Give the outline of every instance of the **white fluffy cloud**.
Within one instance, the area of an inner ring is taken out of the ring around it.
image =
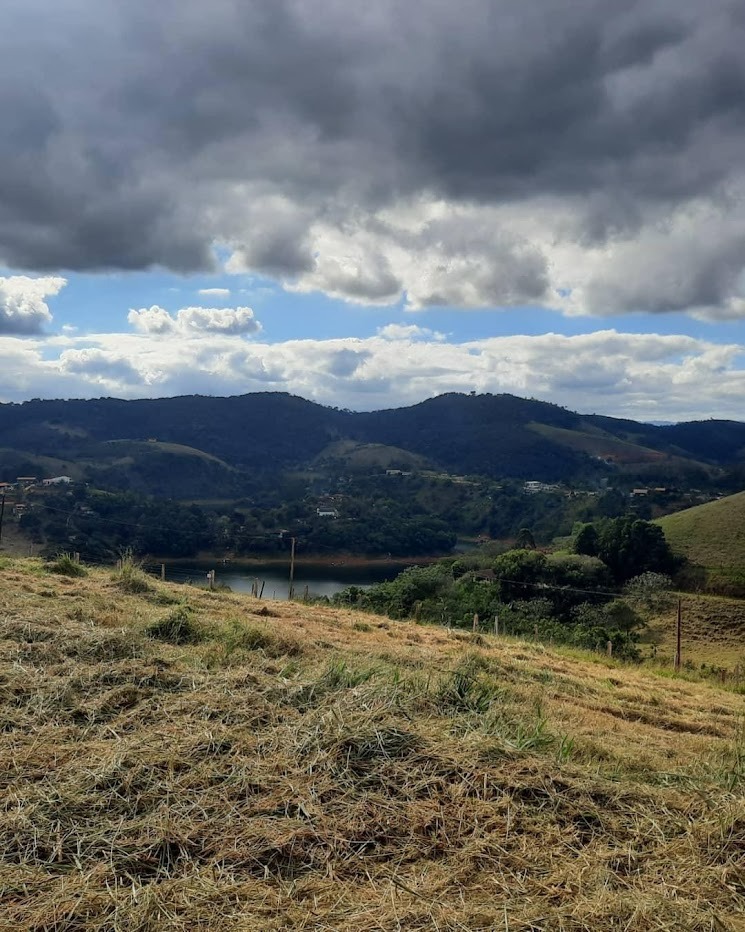
[[[640,209],[632,226],[621,225],[606,237],[589,237],[587,231],[604,211],[601,199],[578,200],[536,197],[502,205],[459,204],[422,197],[377,212],[340,219],[338,210],[328,208],[313,218],[302,212],[282,226],[287,254],[304,254],[301,261],[271,270],[289,291],[320,292],[357,304],[390,305],[404,301],[407,310],[420,311],[437,306],[464,308],[541,306],[572,315],[604,317],[636,311],[659,313],[682,311],[707,320],[745,319],[745,217],[726,199],[714,202],[696,198],[663,210],[657,205]],[[259,224],[233,253],[225,267],[232,273],[250,272],[262,267],[255,250],[267,244]]]
[[[255,391],[288,391],[330,405],[366,410],[410,404],[446,391],[506,392],[552,401],[579,411],[662,421],[712,417],[741,418],[745,387],[745,345],[719,344],[686,336],[621,333],[611,330],[576,336],[557,335],[498,337],[452,344],[427,334],[382,328],[378,335],[362,339],[298,340],[274,344],[251,342],[220,332],[199,330],[199,339],[186,327],[175,327],[163,341],[155,316],[155,329],[127,333],[53,337],[42,340],[0,337],[0,401],[20,400],[32,394],[42,397],[93,397],[102,394],[131,398],[197,393],[234,394]]]
[[[25,276],[0,277],[0,334],[19,334],[24,335],[40,333],[45,325],[51,322],[52,317],[45,299],[57,295],[66,283],[66,279],[59,277],[45,277],[33,278]]]
[[[190,307],[179,310],[174,316],[161,307],[155,305],[149,308],[129,310],[128,322],[137,330],[142,333],[157,335],[176,333],[239,335],[258,333],[261,329],[261,323],[255,319],[253,310],[247,307],[227,308],[214,308]]]
[[[388,340],[428,340],[441,341],[445,340],[446,334],[413,324],[407,325],[392,323],[378,329],[378,335]]]

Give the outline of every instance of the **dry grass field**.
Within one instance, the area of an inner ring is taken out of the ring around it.
[[[55,574],[38,561],[0,561],[0,929],[51,932],[177,930],[547,930],[744,930],[745,922],[745,699],[716,686],[665,678],[607,661],[521,643],[340,611],[160,584],[128,565],[123,572],[90,571],[81,579]]]
[[[680,593],[682,609],[682,657],[687,666],[701,670],[702,665],[741,674],[740,682],[745,682],[745,600],[718,596],[689,593]],[[676,607],[672,598],[671,605],[663,612],[652,614],[644,641],[654,646],[654,653],[661,664],[671,664],[675,650],[675,626]],[[643,652],[649,654],[648,648]]]

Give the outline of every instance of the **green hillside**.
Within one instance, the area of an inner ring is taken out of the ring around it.
[[[149,440],[145,442],[121,440],[106,441],[106,446],[110,446],[118,455],[136,457],[161,452],[206,460],[217,464],[227,469],[232,467],[217,457],[202,450],[182,444],[163,442],[155,440]]]
[[[80,461],[86,471],[86,478],[95,485],[175,498],[212,495],[215,490],[224,493],[240,494],[244,485],[233,467],[212,454],[183,444],[155,441],[112,440],[89,446],[86,450],[86,458]]]
[[[699,568],[699,581],[703,587],[738,594],[741,588],[745,593],[745,491],[667,516],[657,520],[672,548]]]
[[[341,471],[366,473],[388,469],[412,470],[426,468],[429,464],[426,459],[404,449],[377,443],[363,443],[355,441],[341,440],[328,445],[316,458],[312,465],[316,466],[336,469]]]
[[[20,475],[44,478],[63,475],[67,475],[76,480],[82,478],[82,470],[77,462],[42,455],[24,450],[18,450],[6,448],[0,448],[0,481],[12,482]]]

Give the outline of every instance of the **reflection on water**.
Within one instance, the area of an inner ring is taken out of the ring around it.
[[[289,590],[289,566],[274,563],[245,566],[217,562],[191,565],[166,565],[166,578],[174,582],[187,583],[203,586],[207,585],[207,572],[214,568],[216,584],[229,586],[233,591],[251,593],[254,582],[258,580],[258,588],[263,587],[263,598],[287,600]],[[401,571],[412,564],[392,563],[379,563],[367,565],[347,565],[340,563],[336,565],[303,563],[296,565],[294,585],[295,597],[303,597],[307,585],[309,596],[331,596],[350,586],[368,587],[377,583],[395,578]]]

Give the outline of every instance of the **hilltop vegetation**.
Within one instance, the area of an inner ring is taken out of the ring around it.
[[[423,929],[711,930],[741,930],[745,898],[741,869],[745,835],[743,698],[726,691],[665,679],[515,641],[384,620],[362,614],[174,587],[147,580],[130,563],[120,575],[91,570],[78,579],[52,573],[39,562],[4,562],[0,603],[0,713],[2,717],[0,826],[1,926],[9,930],[92,930]]]

